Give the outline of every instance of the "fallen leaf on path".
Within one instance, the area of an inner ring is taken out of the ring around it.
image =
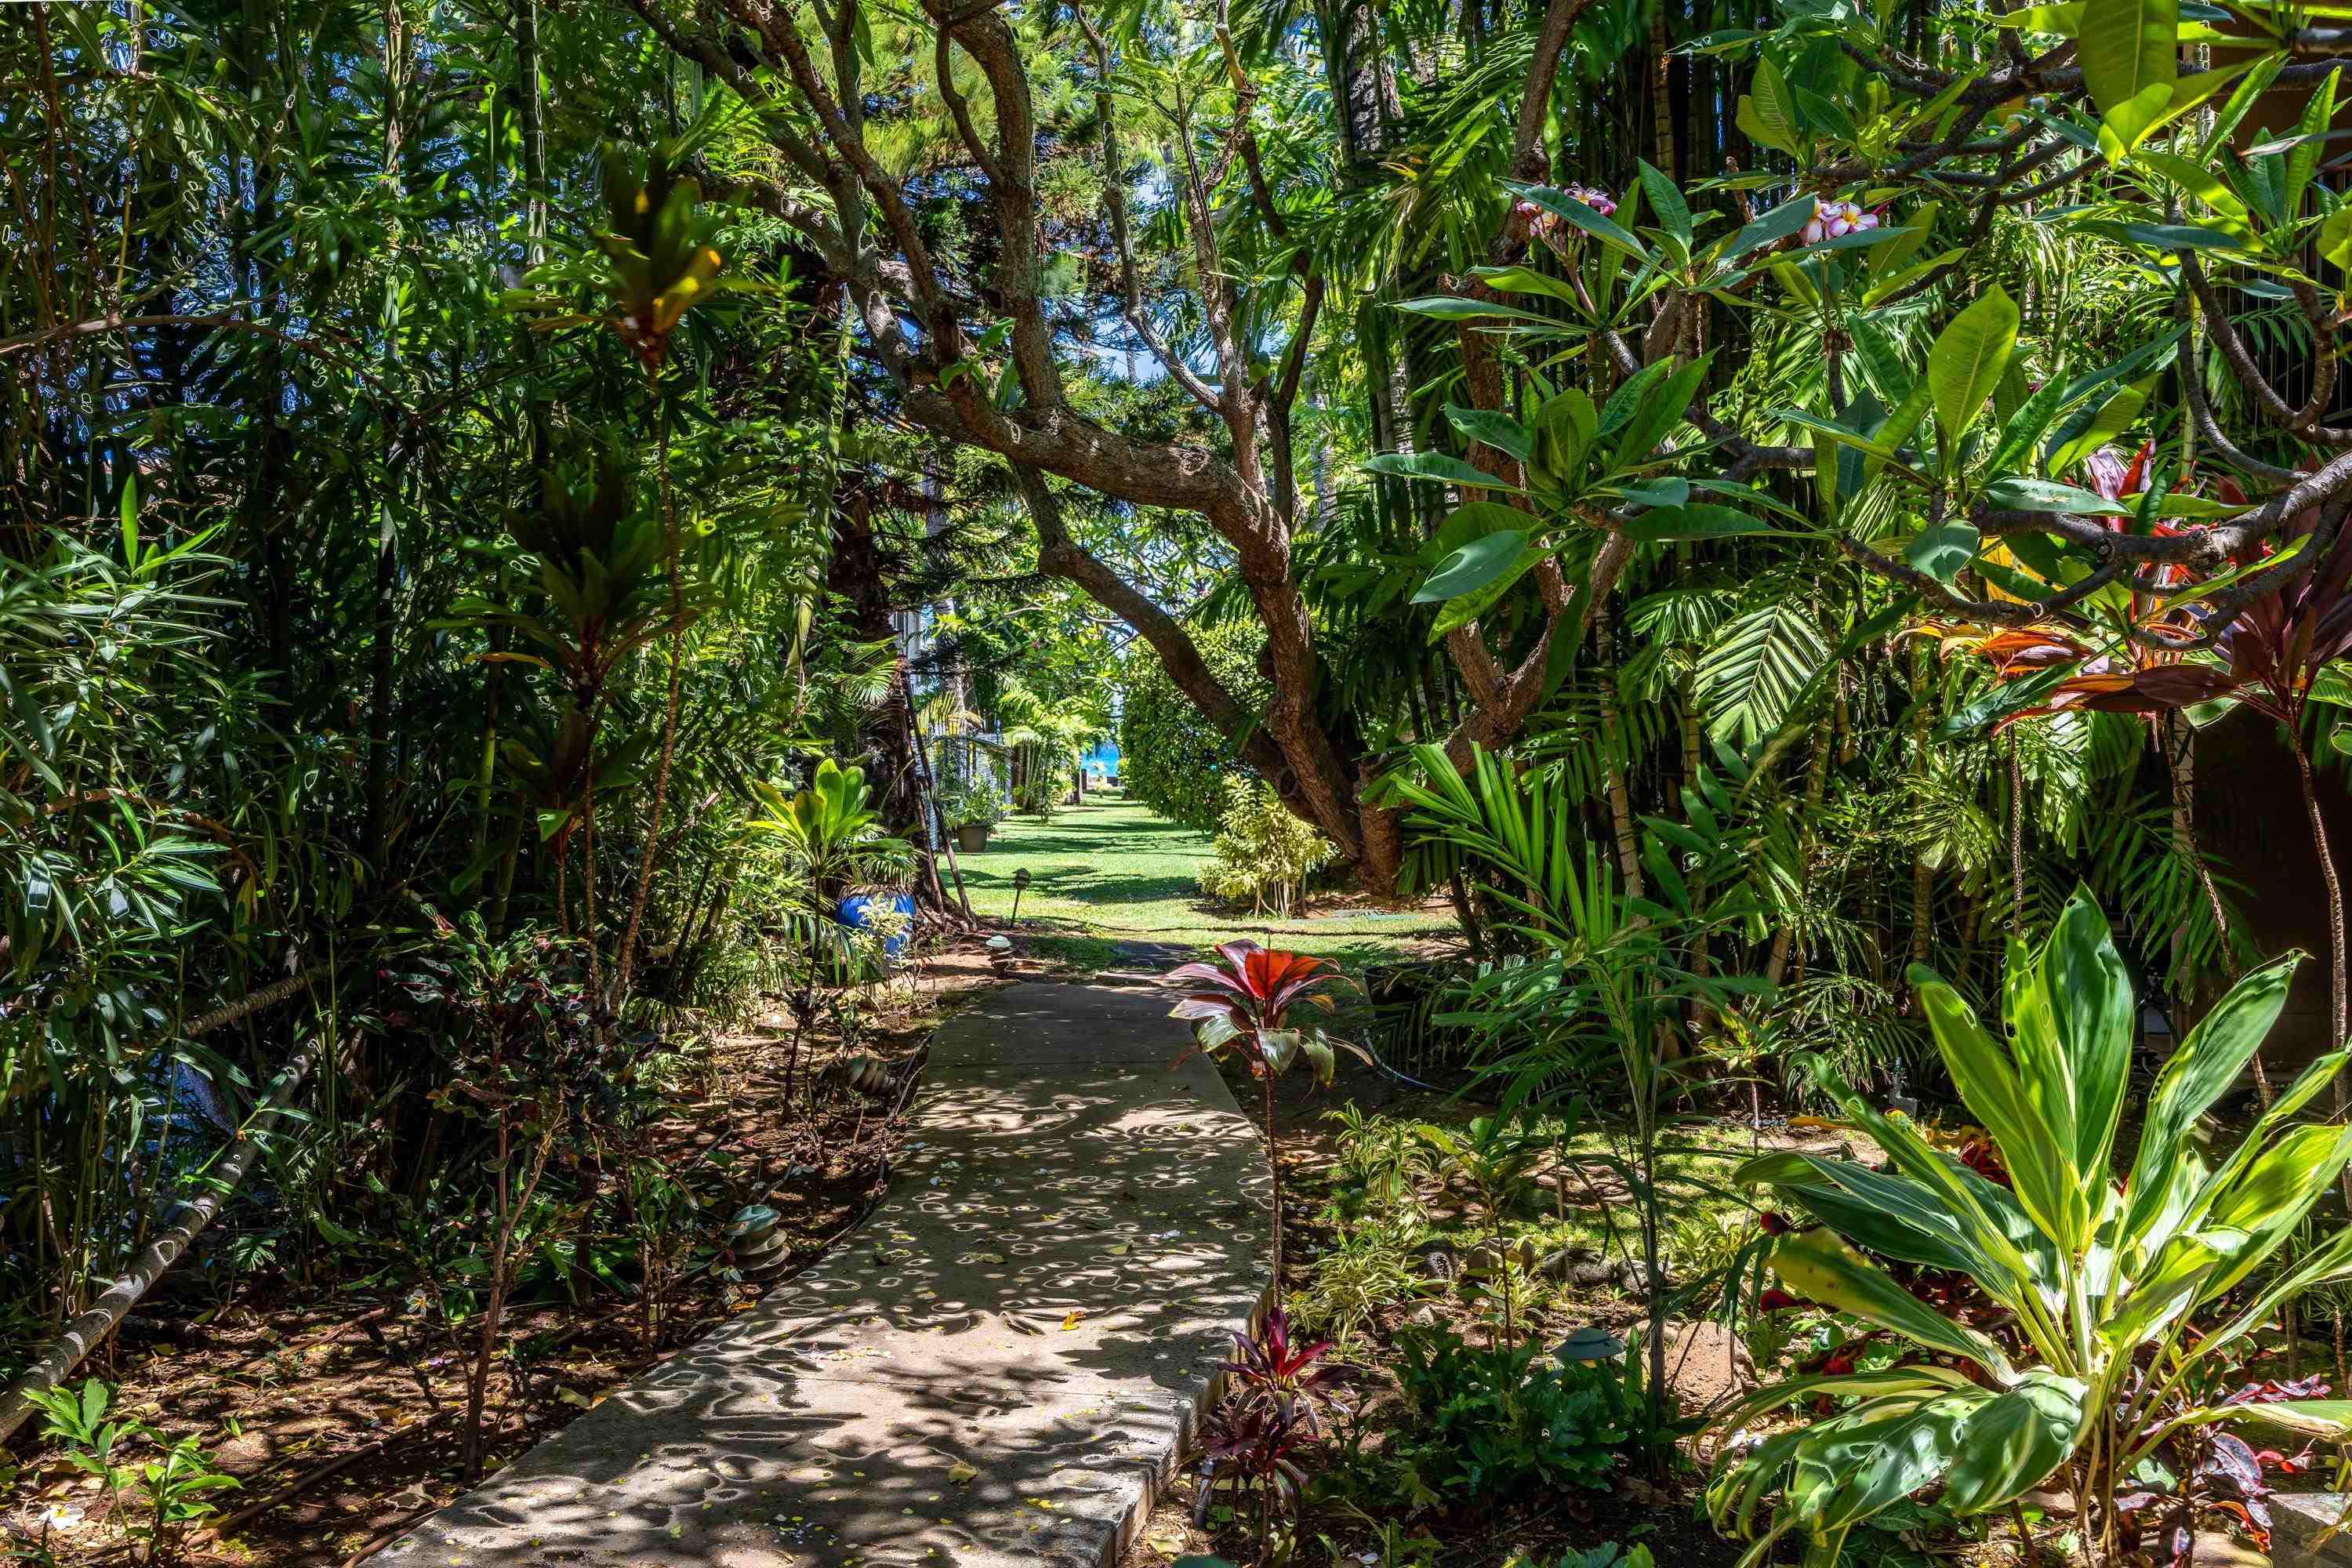
[[[1075,1310],[1068,1313],[1063,1321],[1061,1326],[1062,1330],[1066,1331],[1075,1330],[1085,1316],[1084,1310]]]
[[[980,1473],[976,1468],[965,1461],[958,1460],[951,1464],[949,1472],[949,1480],[959,1486],[970,1484]]]

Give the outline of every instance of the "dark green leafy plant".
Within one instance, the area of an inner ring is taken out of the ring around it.
[[[1780,1538],[1800,1535],[1812,1561],[1831,1562],[1852,1531],[1915,1492],[1940,1484],[1939,1505],[1957,1518],[1980,1517],[2070,1469],[2087,1509],[2095,1561],[2121,1562],[2121,1498],[2147,1466],[2190,1475],[2209,1427],[2240,1424],[2331,1440],[2352,1429],[2352,1402],[2311,1398],[2314,1389],[2248,1384],[2240,1371],[2257,1332],[2302,1291],[2352,1277],[2352,1229],[2337,1229],[2288,1267],[2272,1268],[2352,1158],[2352,1131],[2293,1120],[2346,1066],[2346,1049],[2326,1054],[2278,1096],[2234,1150],[2210,1166],[2189,1133],[2240,1077],[2284,1005],[2293,957],[2250,974],[2218,1003],[2158,1075],[2129,1174],[2118,1184],[2111,1162],[2129,1083],[2136,1005],[2131,980],[2095,903],[2079,891],[2044,944],[2010,943],[2000,1038],[1987,1033],[1949,984],[1922,968],[1912,978],[1964,1105],[1990,1134],[2008,1179],[2001,1184],[1926,1142],[1906,1117],[1881,1114],[1825,1068],[1823,1089],[1886,1153],[1890,1170],[1791,1152],[1762,1156],[1741,1173],[1817,1225],[1778,1239],[1771,1264],[1788,1292],[1861,1319],[1905,1347],[1904,1360],[1880,1369],[1793,1377],[1743,1400],[1723,1418],[1728,1429],[1801,1404],[1826,1412],[1767,1437],[1717,1474],[1708,1496],[1717,1521],[1746,1531],[1777,1491],[1772,1523],[1746,1561],[1760,1563]],[[1880,1259],[1969,1278],[2000,1310],[1984,1325],[1937,1308],[1895,1280]]]
[[[187,1529],[217,1512],[208,1494],[238,1487],[238,1480],[220,1469],[212,1456],[192,1435],[168,1441],[141,1421],[111,1415],[114,1391],[94,1378],[79,1389],[26,1390],[26,1397],[44,1416],[43,1436],[57,1443],[66,1462],[97,1480],[107,1498],[110,1517],[132,1544],[134,1560],[148,1564],[164,1563],[176,1556]],[[135,1457],[142,1449],[154,1449],[155,1458]],[[141,1506],[137,1513],[127,1504],[134,1497]]]
[[[1612,1485],[1630,1435],[1618,1373],[1603,1364],[1554,1362],[1534,1342],[1474,1348],[1449,1329],[1410,1330],[1399,1337],[1395,1373],[1416,1415],[1415,1423],[1392,1436],[1388,1450],[1403,1473],[1411,1495],[1468,1504],[1483,1510],[1541,1489],[1602,1490]]]

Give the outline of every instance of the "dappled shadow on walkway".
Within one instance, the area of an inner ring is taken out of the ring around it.
[[[881,1208],[851,1239],[757,1309],[623,1391],[385,1554],[389,1563],[771,1564],[1103,1563],[1181,1448],[1209,1383],[1263,1292],[1263,1149],[1220,1079],[1199,1059],[1170,1071],[1182,1041],[1160,993],[1024,984],[957,1018],[936,1039],[904,1166]]]

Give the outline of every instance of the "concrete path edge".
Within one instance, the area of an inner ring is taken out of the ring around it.
[[[992,994],[942,1026],[911,1108],[908,1155],[870,1216],[802,1275],[622,1390],[387,1549],[381,1560],[398,1568],[630,1563],[692,1568],[994,1568],[1000,1564],[1111,1568],[1173,1473],[1221,1380],[1218,1368],[1266,1296],[1265,1145],[1221,1079],[1200,1057],[1171,1069],[1186,1041],[1158,988],[1021,984]]]

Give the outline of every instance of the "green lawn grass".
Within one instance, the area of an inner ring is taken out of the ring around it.
[[[1351,966],[1388,959],[1454,931],[1451,920],[1434,912],[1355,910],[1280,921],[1213,904],[1200,891],[1196,874],[1210,847],[1207,837],[1171,823],[1127,797],[1097,793],[1082,805],[1060,807],[1050,818],[1013,816],[1000,824],[985,852],[958,857],[974,910],[985,918],[1003,919],[1013,913],[1015,869],[1027,868],[1033,879],[1019,903],[1023,923],[1036,920],[1076,935],[1198,947],[1239,938],[1336,959]]]

